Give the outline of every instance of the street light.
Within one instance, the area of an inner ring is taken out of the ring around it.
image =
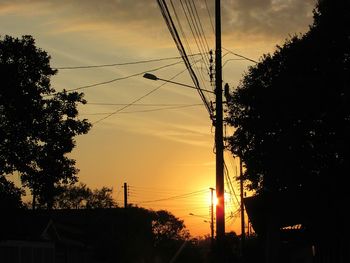
[[[143,76],[144,78],[156,81],[159,80],[170,83],[179,85],[193,89],[199,90],[195,86],[193,86],[173,81],[160,78],[159,78],[153,74],[149,73],[145,73]],[[214,91],[209,90],[200,88],[200,90],[206,92],[214,94]]]
[[[210,219],[204,216],[198,215],[191,213],[189,213],[189,215],[202,218],[209,220]]]
[[[209,223],[210,223],[211,237],[211,245],[213,248],[214,236],[214,224],[213,220],[214,220],[212,216],[210,219],[206,217],[198,215],[192,214],[194,213],[189,213],[189,215],[205,219],[204,222]],[[208,221],[209,220],[211,221]]]

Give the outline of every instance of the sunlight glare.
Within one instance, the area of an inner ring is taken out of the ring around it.
[[[206,205],[207,203],[210,208],[211,204],[211,192],[209,191],[206,198]],[[218,203],[218,200],[216,196],[216,192],[214,190],[213,197],[213,204],[215,208]]]

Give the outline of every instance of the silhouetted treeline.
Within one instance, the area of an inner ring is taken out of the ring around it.
[[[314,252],[319,256],[316,260],[323,262],[348,262],[350,243],[346,237],[349,233],[346,216],[348,184],[347,179],[350,169],[350,8],[350,1],[319,0],[314,11],[314,21],[307,33],[291,37],[272,54],[264,55],[256,65],[251,67],[235,91],[228,97],[229,109],[228,122],[237,129],[229,141],[229,147],[233,154],[242,158],[244,165],[244,178],[249,188],[256,191],[266,201],[260,211],[265,213],[265,219],[260,220],[266,229],[274,224],[279,227],[288,221],[300,223],[309,234],[310,247],[314,244]],[[283,217],[289,213],[290,217]]]
[[[153,211],[135,207],[126,208],[96,209],[26,210],[9,211],[0,217],[0,258],[5,262],[11,262],[19,255],[23,256],[24,251],[30,251],[31,255],[38,255],[36,263],[43,263],[42,258],[51,256],[55,258],[55,262],[75,263],[140,262],[169,262],[182,247],[176,262],[205,262],[209,247],[196,240],[189,239],[188,233],[182,221],[166,211]]]
[[[78,105],[86,103],[82,93],[65,91],[57,92],[50,86],[50,78],[58,72],[50,67],[50,57],[47,53],[36,46],[33,37],[27,35],[20,38],[14,38],[10,36],[0,37],[0,175],[2,182],[14,173],[18,173],[23,187],[28,187],[34,198],[34,202],[49,209],[53,206],[53,198],[58,194],[59,187],[76,182],[78,170],[75,166],[75,160],[66,156],[75,148],[75,136],[87,133],[91,126],[86,119],[80,120],[78,116]],[[18,190],[12,184],[1,183],[2,194],[10,193]]]

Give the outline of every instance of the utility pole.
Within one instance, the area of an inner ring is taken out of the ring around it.
[[[216,208],[216,232],[218,253],[221,254],[223,253],[223,244],[225,236],[225,218],[224,195],[224,178],[223,139],[223,117],[222,84],[222,78],[221,35],[221,5],[220,0],[215,0],[215,32],[216,36],[215,59],[215,86],[216,106],[215,129],[216,162],[216,193],[218,201]],[[219,255],[220,258],[223,257]]]
[[[127,208],[128,204],[128,199],[127,201],[128,194],[128,190],[127,183],[124,183],[124,208]]]
[[[243,179],[243,170],[241,156],[240,159],[240,190],[241,208],[241,252],[243,257],[244,246],[245,242],[245,222],[244,205],[244,201],[243,203],[244,196]]]
[[[214,239],[214,210],[213,212],[214,208],[214,198],[213,194],[214,188],[210,188],[211,194],[211,210],[210,208],[211,216],[210,226],[211,230],[211,246],[213,249]]]

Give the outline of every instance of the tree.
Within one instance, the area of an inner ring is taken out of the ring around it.
[[[159,210],[154,213],[152,224],[153,231],[156,245],[163,242],[173,240],[178,240],[183,241],[189,238],[189,233],[185,226],[183,221],[178,219],[174,215],[169,212],[165,210]]]
[[[82,209],[86,208],[86,204],[89,197],[92,193],[90,189],[85,185],[87,184],[80,183],[77,185],[70,185],[64,186],[61,188],[61,192],[60,194],[56,196],[54,206],[55,209]]]
[[[0,176],[0,207],[2,210],[5,209],[11,209],[22,208],[23,204],[21,198],[23,191],[19,188],[15,186],[13,182],[8,181],[4,176]]]
[[[54,196],[58,194],[59,186],[76,182],[78,170],[74,166],[76,162],[65,155],[71,152],[75,146],[74,136],[87,133],[91,126],[86,119],[78,120],[78,104],[86,104],[82,93],[61,91],[57,93],[50,85],[50,77],[58,72],[50,67],[50,56],[44,51],[36,47],[34,39],[30,36],[24,36],[20,39],[6,36],[0,40],[0,69],[1,75],[0,108],[0,174],[10,174],[17,170],[20,174],[23,186],[27,186],[38,200],[40,205],[49,208],[53,205]]]
[[[89,197],[87,201],[87,207],[90,208],[110,208],[117,207],[117,205],[112,196],[113,188],[103,187],[100,189],[94,189]]]
[[[188,241],[190,235],[184,224],[183,220],[181,220],[176,217],[171,213],[165,210],[158,210],[160,211],[155,211],[151,214],[152,218],[152,227],[154,243],[156,254],[162,258],[164,262],[170,261],[175,254],[182,245],[184,245],[184,242]]]
[[[54,208],[59,209],[86,209],[107,208],[111,208],[118,207],[112,196],[113,188],[103,187],[101,189],[95,188],[97,189],[92,190],[83,183],[79,183],[78,185],[70,185],[64,186],[60,188],[61,193],[55,197]]]
[[[350,1],[319,0],[314,13],[314,23],[306,34],[289,39],[271,55],[265,55],[257,65],[250,68],[237,89],[229,100],[229,123],[236,127],[236,131],[229,141],[230,150],[242,159],[246,168],[242,178],[249,181],[248,186],[259,193],[255,200],[260,200],[259,205],[261,216],[259,223],[265,227],[266,233],[258,233],[268,242],[270,236],[278,235],[279,227],[295,223],[301,224],[304,232],[315,247],[316,259],[327,262],[339,262],[348,256],[348,229],[336,227],[346,225],[347,220],[343,213],[348,205],[347,200],[348,187],[347,178],[350,168],[350,19]]]
[[[300,190],[315,201],[320,196],[324,197],[325,204],[334,203],[336,194],[346,193],[347,185],[341,183],[345,181],[345,171],[349,171],[350,157],[349,147],[350,143],[350,38],[349,1],[319,1],[314,12],[314,22],[309,31],[302,36],[295,36],[285,42],[283,46],[279,46],[273,55],[264,55],[261,61],[255,66],[251,67],[238,87],[229,100],[229,113],[228,122],[237,129],[229,141],[229,147],[234,154],[241,157],[245,165],[244,179],[248,179],[250,188],[259,192],[277,192],[285,190],[293,191]]]

